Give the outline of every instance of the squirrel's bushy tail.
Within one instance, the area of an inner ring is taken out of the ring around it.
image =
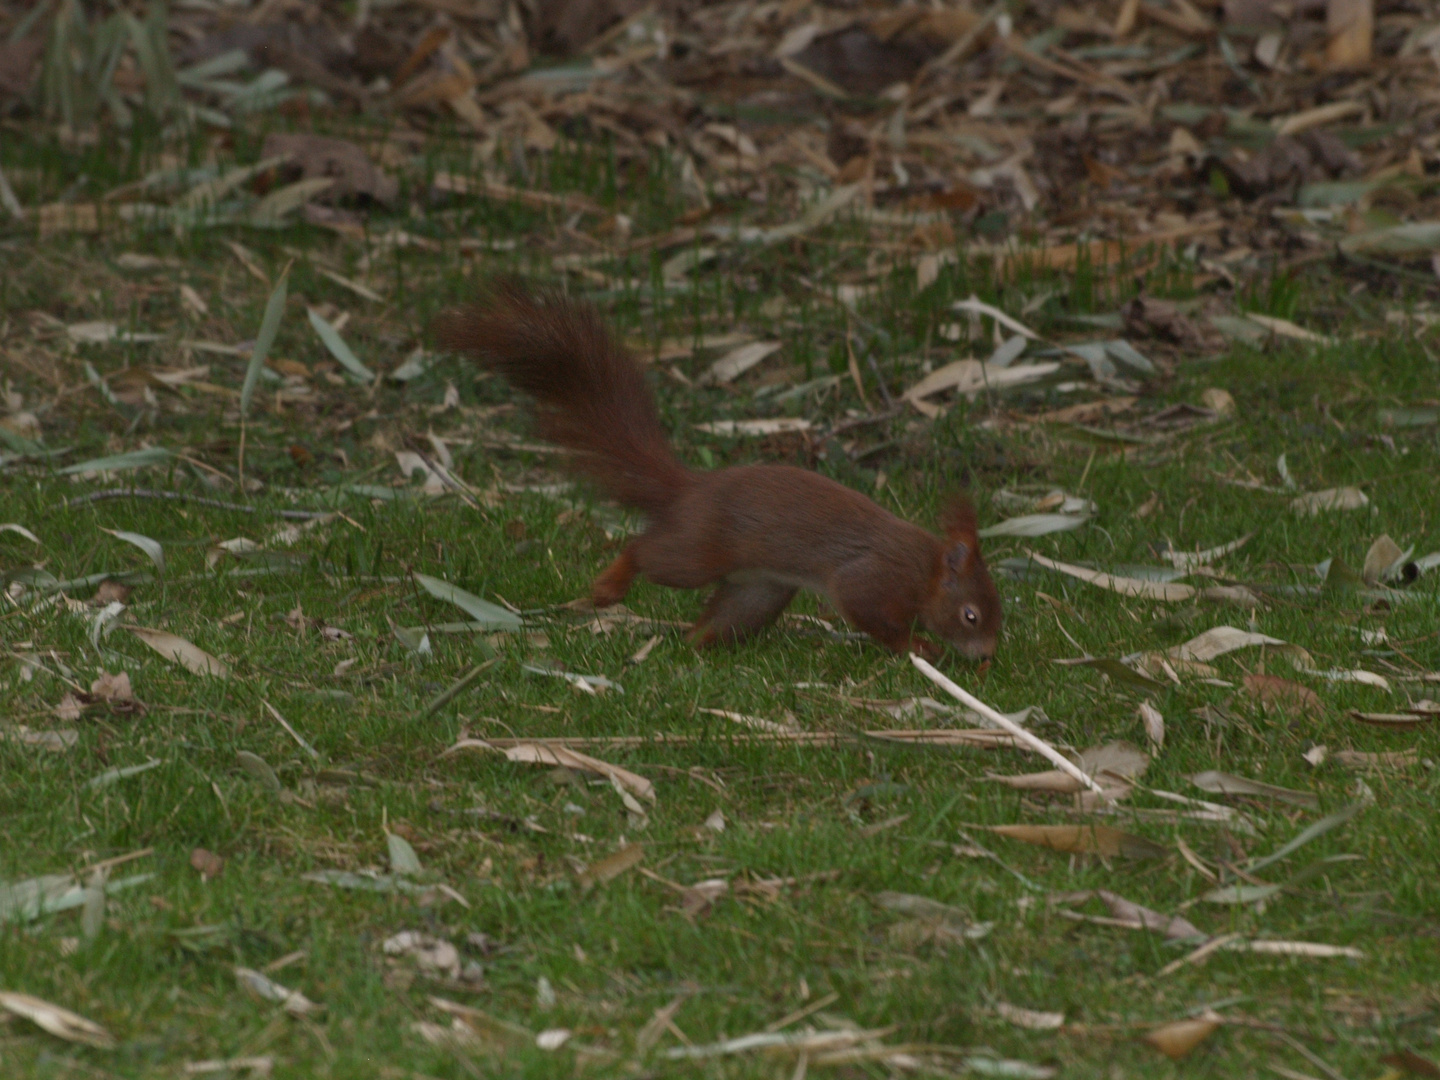
[[[436,339],[443,347],[472,356],[536,399],[539,435],[576,453],[575,468],[594,479],[613,499],[653,517],[662,513],[688,484],[691,475],[674,455],[640,365],[613,340],[594,307],[551,292],[536,297],[518,280],[506,278],[493,281],[476,305],[441,315],[435,327]]]

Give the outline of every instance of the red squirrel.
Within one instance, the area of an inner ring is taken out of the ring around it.
[[[647,526],[594,582],[591,597],[598,608],[623,600],[637,574],[661,586],[688,589],[716,585],[690,637],[697,646],[738,642],[773,623],[801,587],[823,594],[851,624],[893,650],[938,658],[940,647],[915,631],[926,630],[974,660],[993,656],[1001,624],[1001,600],[978,547],[976,510],[962,495],[949,504],[942,518],[945,540],[897,517],[859,493],[813,471],[782,465],[751,465],[701,472],[687,467],[674,455],[641,366],[612,338],[595,308],[554,293],[536,297],[514,279],[495,281],[477,305],[440,315],[434,331],[443,348],[470,355],[534,398],[540,436],[573,452],[573,469],[593,479],[611,498],[646,515]]]

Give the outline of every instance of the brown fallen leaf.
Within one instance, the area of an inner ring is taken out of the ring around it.
[[[1293,715],[1320,715],[1325,710],[1322,701],[1314,691],[1298,683],[1276,676],[1264,674],[1249,674],[1244,677],[1243,683],[1247,691],[1265,707]]]
[[[1124,742],[1115,742],[1098,747],[1087,748],[1074,757],[1075,764],[1107,790],[1107,794],[1128,789],[1132,780],[1144,773],[1150,761],[1148,754]],[[1059,793],[1074,793],[1084,789],[1085,785],[1069,774],[1058,769],[1019,775],[988,774],[988,778],[1017,789],[1045,791]]]
[[[1192,1050],[1216,1031],[1222,1024],[1218,1018],[1197,1018],[1178,1021],[1155,1028],[1144,1036],[1145,1041],[1173,1060],[1179,1060],[1187,1056]]]
[[[1201,404],[1213,412],[1219,417],[1226,417],[1236,414],[1236,404],[1232,395],[1222,388],[1210,387],[1203,391],[1201,395]]]
[[[1123,856],[1133,858],[1160,858],[1168,854],[1168,849],[1149,840],[1109,826],[1099,825],[1004,825],[988,827],[992,832],[1024,842],[1071,854],[1095,854],[1108,857]]]
[[[1134,299],[1121,310],[1125,330],[1133,337],[1152,337],[1179,347],[1187,352],[1206,353],[1222,350],[1226,345],[1222,334],[1206,322],[1195,319],[1181,312],[1174,302],[1141,296]]]
[[[128,673],[123,671],[114,675],[102,672],[99,678],[93,681],[90,688],[91,695],[98,700],[111,703],[133,702],[135,699]]]
[[[1382,1056],[1380,1062],[1394,1068],[1402,1070],[1411,1075],[1440,1080],[1440,1065],[1407,1049]]]
[[[225,863],[224,859],[220,856],[203,848],[196,847],[190,854],[190,865],[201,874],[202,881],[207,881],[219,877],[223,871]]]
[[[260,155],[262,159],[283,158],[287,164],[282,169],[284,182],[302,179],[330,178],[335,182],[322,196],[325,200],[362,197],[384,205],[392,204],[399,192],[399,181],[380,170],[359,146],[349,140],[301,133],[272,133],[265,138]]]
[[[1376,539],[1368,550],[1362,568],[1361,575],[1366,584],[1372,588],[1381,582],[1389,570],[1407,556],[1389,535],[1382,535]]]
[[[229,667],[217,658],[205,652],[186,639],[162,630],[133,626],[129,626],[128,630],[159,654],[194,673],[219,678],[229,678]]]
[[[633,843],[589,866],[579,877],[580,886],[587,892],[599,885],[605,884],[641,863],[645,853],[644,844]]]
[[[1255,198],[1275,190],[1294,191],[1301,183],[1339,178],[1357,173],[1362,166],[1359,156],[1333,133],[1321,130],[1311,130],[1294,135],[1281,135],[1244,161],[1231,158],[1211,159],[1210,163],[1224,174],[1232,189],[1245,198]]]

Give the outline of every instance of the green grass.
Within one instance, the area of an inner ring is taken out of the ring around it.
[[[859,737],[829,747],[747,743],[716,708],[823,732],[957,724],[956,718],[894,720],[853,701],[942,695],[902,658],[796,621],[736,650],[699,654],[670,632],[641,664],[627,664],[650,628],[595,633],[564,609],[619,549],[621,517],[579,493],[559,499],[501,487],[554,481],[552,458],[483,448],[477,436],[527,429],[506,387],[449,358],[404,387],[336,388],[314,377],[315,401],[274,409],[274,386],[262,383],[244,437],[254,496],[200,485],[210,469],[234,475],[241,434],[230,397],[156,389],[162,407],[108,404],[84,381],[83,360],[114,382],[127,365],[210,363],[209,383],[238,388],[244,360],[179,352],[181,336],[232,343],[254,336],[267,293],[220,241],[239,238],[273,275],[299,250],[275,358],[321,362],[303,305],[328,302],[353,314],[344,335],[368,365],[389,372],[421,341],[431,315],[504,267],[552,279],[560,218],[466,198],[428,207],[420,172],[406,176],[401,210],[370,225],[441,240],[440,249],[374,248],[310,229],[244,234],[116,232],[44,242],[12,228],[3,255],[4,372],[69,462],[157,443],[194,459],[114,480],[253,504],[256,514],[131,499],[63,506],[97,487],[22,461],[0,473],[0,519],[34,529],[43,546],[0,532],[0,565],[8,575],[36,563],[58,579],[152,569],[142,553],[102,530],[137,531],[164,545],[168,572],[129,597],[134,622],[184,636],[232,667],[226,681],[190,675],[120,628],[92,643],[88,589],[59,604],[16,593],[0,612],[0,714],[6,723],[79,730],[65,753],[0,740],[0,881],[66,872],[149,848],[113,875],[152,874],[84,926],[77,910],[0,926],[0,988],[35,995],[101,1022],[120,1042],[112,1051],[70,1046],[19,1020],[0,1024],[0,1073],[12,1076],[181,1076],[184,1062],[271,1054],[277,1077],[571,1075],[578,1045],[614,1054],[585,1066],[595,1074],[784,1076],[795,1061],[751,1054],[687,1065],[634,1046],[654,1010],[684,996],[673,1022],[695,1044],[747,1034],[833,993],[808,1024],[894,1029],[885,1040],[1051,1064],[1071,1077],[1264,1076],[1270,1063],[1315,1074],[1288,1036],[1347,1077],[1379,1076],[1386,1052],[1437,1053],[1436,726],[1398,733],[1357,724],[1347,710],[1390,711],[1440,688],[1396,681],[1392,692],[1293,674],[1285,660],[1247,649],[1214,662],[1227,688],[1188,679],[1153,696],[1169,732],[1143,780],[1148,787],[1206,798],[1185,777],[1212,768],[1316,793],[1318,812],[1240,798],[1258,837],[1199,822],[1104,817],[1171,852],[1149,862],[1067,856],[986,833],[988,825],[1075,822],[1068,805],[986,780],[1044,766],[1012,751],[903,748]],[[661,290],[658,252],[601,265],[608,285],[569,277],[568,288],[595,296],[625,336],[650,342],[744,327],[786,346],[731,389],[692,390],[657,376],[664,418],[692,463],[800,459],[868,492],[904,516],[931,525],[946,491],[968,485],[990,525],[996,489],[1046,483],[1095,499],[1100,514],[1080,531],[986,546],[992,565],[1032,550],[1069,562],[1155,565],[1154,542],[1199,549],[1256,534],[1222,565],[1228,578],[1271,588],[1257,609],[1130,600],[1042,570],[1002,582],[1007,623],[998,658],[986,672],[949,659],[949,674],[1002,711],[1043,705],[1042,737],[1078,749],[1120,738],[1143,745],[1136,691],[1053,659],[1167,648],[1217,624],[1254,628],[1309,649],[1319,669],[1440,670],[1435,574],[1386,606],[1353,591],[1289,595],[1273,586],[1320,583],[1307,567],[1333,557],[1357,569],[1380,533],[1421,554],[1438,549],[1436,427],[1382,428],[1378,410],[1434,399],[1437,367],[1422,348],[1384,327],[1401,299],[1324,276],[1252,287],[1242,304],[1344,339],[1323,349],[1282,343],[1179,362],[1141,396],[1141,416],[1223,386],[1238,412],[1121,455],[1052,426],[1009,421],[1088,396],[1039,389],[958,406],[933,426],[906,415],[852,431],[858,462],[837,442],[710,440],[692,422],[765,413],[756,389],[844,370],[846,314],[821,288],[867,271],[867,228],[846,218],[805,240],[762,253],[731,247],[687,289]],[[1134,292],[1128,276],[999,280],[965,252],[918,296],[909,265],[884,273],[854,318],[893,394],[918,378],[922,349],[935,365],[990,347],[948,344],[936,331],[971,291],[1014,312],[1046,289],[1057,294],[1027,318],[1048,335],[1074,335],[1064,315],[1111,312]],[[1337,750],[1418,750],[1416,765],[1365,776],[1374,804],[1260,876],[1281,883],[1323,856],[1354,855],[1257,909],[1193,902],[1211,886],[1177,853],[1180,840],[1211,865],[1265,854],[1358,797],[1355,774],[1301,757],[1314,744]],[[1290,959],[1227,951],[1159,978],[1193,943],[1061,917],[1044,894],[1099,888],[1222,933],[1357,946],[1365,959]],[[691,735],[693,743],[582,748],[653,780],[658,797],[641,829],[605,782],[483,753],[440,754],[462,736],[646,736]],[[532,612],[527,633],[486,637],[499,659],[471,689],[429,717],[424,705],[485,656],[474,635],[431,632],[432,656],[416,657],[393,631],[462,617],[412,584],[414,570]],[[660,168],[569,147],[550,162],[549,180],[635,214],[637,236],[675,226],[684,209]],[[336,493],[342,483],[390,484],[396,449],[428,450],[430,429],[456,435],[456,471],[492,499],[477,512],[453,498],[375,500]],[[431,993],[529,1028],[574,1030],[567,1049],[514,1048],[497,1057],[430,1046],[412,1025],[443,1022]],[[410,839],[427,873],[465,899],[346,891],[302,880],[309,871],[387,868],[386,827]],[[919,893],[994,924],[984,939],[950,947],[907,941],[878,894]],[[485,968],[483,985],[438,984],[379,948],[402,929],[443,937]],[[91,166],[49,147],[7,139],[2,157],[27,205],[50,200]],[[343,510],[267,563],[205,563],[211,545],[240,535],[264,543],[294,505]],[[732,891],[691,917],[674,889],[634,868],[588,892],[577,874],[628,842],[645,844],[644,870],[681,885],[724,877]],[[1361,485],[1371,507],[1302,519],[1285,509],[1290,497],[1224,483],[1250,475],[1275,488],[1281,452],[1301,490]],[[68,725],[52,715],[71,682],[86,689],[101,672],[128,672],[144,712],[94,707]],[[233,972],[299,954],[273,976],[326,1008],[303,1022],[244,995]],[[1235,1020],[1174,1065],[1137,1036],[1211,1006]],[[1238,685],[1261,664],[1318,692],[1320,715],[1267,714]],[[157,346],[66,346],[37,310],[69,324],[93,318],[175,335]],[[639,584],[626,604],[653,620],[692,620],[701,598]],[[1065,1032],[1021,1031],[993,1014],[997,1002],[1066,1013]],[[781,407],[831,422],[863,407],[848,377],[825,398]],[[625,690],[591,697],[524,664],[609,676]],[[369,305],[313,269],[319,258],[388,296]],[[513,252],[467,258],[447,242],[457,236],[520,241]],[[290,794],[279,800],[238,763],[241,751],[264,758]],[[148,274],[117,269],[123,250],[180,259]],[[224,873],[205,882],[189,863],[195,847],[223,856]],[[140,156],[108,168],[94,193],[143,173]],[[158,767],[94,790],[91,777],[153,759]],[[187,315],[177,293],[184,280],[210,303],[210,317]],[[271,716],[267,701],[319,752],[315,762]],[[1169,263],[1156,270],[1173,296],[1194,292]],[[740,886],[765,878],[799,879],[770,895]],[[885,1065],[852,1064],[840,1075],[886,1075]],[[1366,645],[1358,631],[1384,628],[1392,645]],[[1139,791],[1125,807],[1175,808]],[[440,148],[425,167],[467,168]],[[450,382],[461,408],[437,412]],[[22,654],[48,671],[23,678]],[[676,362],[692,377],[711,357]],[[827,614],[808,596],[794,610]]]

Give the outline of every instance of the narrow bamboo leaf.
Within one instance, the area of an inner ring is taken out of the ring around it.
[[[1355,817],[1364,807],[1364,802],[1355,802],[1313,823],[1290,841],[1270,855],[1253,862],[1246,867],[1247,873],[1254,874],[1268,866],[1285,858],[1304,845]]]
[[[91,459],[57,470],[62,476],[85,472],[121,471],[169,463],[173,456],[169,450],[161,447],[152,447],[120,454]]]
[[[160,543],[142,534],[120,530],[104,529],[104,531],[138,548],[147,555],[162,575],[166,572],[166,568],[164,552]]]
[[[242,417],[247,415],[255,386],[269,351],[275,340],[283,313],[287,295],[289,266],[286,266],[268,300],[256,340],[252,349],[240,397],[240,412]]]
[[[0,525],[0,534],[7,531],[14,532],[37,545],[41,545],[41,542],[33,532],[24,526],[17,523],[5,523]]]
[[[493,630],[519,630],[523,624],[519,616],[443,580],[415,572],[414,578],[430,595],[461,608],[477,622],[488,624]]]
[[[88,789],[97,789],[105,787],[124,779],[143,773],[163,764],[160,760],[152,758],[143,764],[106,770],[87,781],[84,787]]]
[[[364,382],[374,381],[374,375],[358,358],[334,326],[323,317],[313,307],[306,309],[310,323],[332,356],[353,375]]]

